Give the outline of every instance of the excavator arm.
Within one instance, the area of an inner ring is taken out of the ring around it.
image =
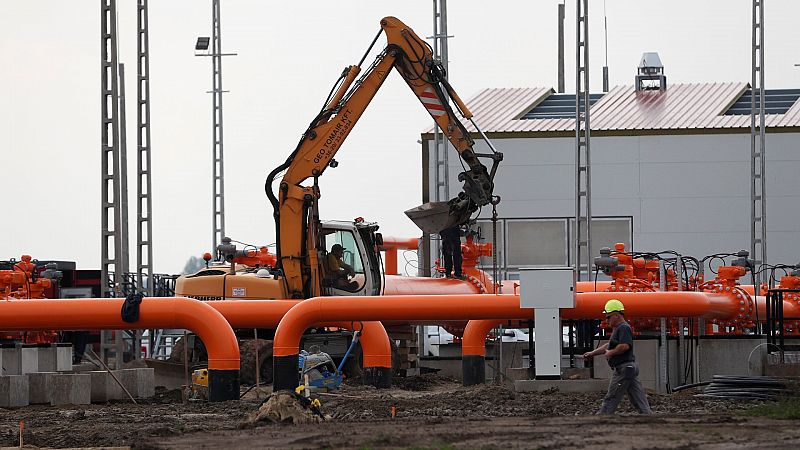
[[[458,177],[464,184],[464,191],[445,205],[439,205],[440,213],[447,219],[437,221],[434,227],[441,229],[466,222],[474,211],[492,201],[493,179],[502,154],[496,152],[486,155],[476,154],[473,150],[474,143],[463,124],[456,116],[450,100],[465,119],[471,120],[471,113],[447,82],[442,66],[434,60],[430,46],[399,20],[393,17],[381,19],[381,30],[372,42],[371,50],[381,33],[386,33],[387,45],[360,77],[361,66],[370,50],[368,49],[358,66],[349,66],[343,72],[321,110],[311,123],[296,148],[284,163],[274,169],[268,176],[265,188],[274,210],[277,238],[277,265],[285,277],[287,292],[293,298],[306,298],[318,294],[321,288],[317,250],[319,244],[317,201],[319,197],[318,179],[328,166],[336,167],[335,155],[392,69],[396,68],[458,152],[467,170]],[[480,162],[479,157],[490,157],[493,161],[491,172]],[[283,172],[276,196],[272,189],[273,181]],[[302,184],[310,178],[314,180],[312,186]],[[440,231],[429,226],[428,232]]]

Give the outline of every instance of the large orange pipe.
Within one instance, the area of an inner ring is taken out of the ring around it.
[[[301,302],[300,300],[230,300],[207,302],[211,307],[220,312],[233,328],[272,328],[277,327],[282,318],[292,307]],[[330,326],[361,331],[360,341],[362,350],[364,368],[392,368],[392,356],[390,340],[382,324],[376,321],[360,322],[341,321],[337,322],[326,321],[309,326]]]
[[[296,377],[291,375],[301,335],[312,324],[324,321],[361,321],[384,320],[406,321],[423,323],[479,319],[528,319],[532,317],[532,309],[520,308],[518,295],[416,295],[313,298],[297,304],[282,319],[276,331],[274,342],[275,376],[274,381],[276,390],[296,387]],[[714,318],[733,318],[739,313],[739,305],[728,297],[697,292],[607,293],[577,293],[576,308],[562,309],[562,317],[569,319],[600,317],[605,302],[614,297],[626,304],[626,314],[632,317],[671,317],[700,316]]]
[[[34,301],[23,300],[19,301],[12,300],[0,302],[0,329],[34,331],[38,330],[139,329],[182,328],[191,330],[199,336],[205,344],[209,355],[209,398],[213,401],[239,399],[239,349],[236,336],[224,316],[206,303],[183,297],[168,298],[144,298],[139,308],[139,320],[133,324],[123,321],[120,314],[124,299],[38,299]]]
[[[800,306],[788,300],[783,300],[783,314],[787,321],[792,320],[793,321],[800,317]],[[766,321],[766,296],[756,296],[755,300],[758,312],[758,319],[762,322]]]
[[[384,295],[388,296],[409,295],[444,295],[475,294],[479,294],[479,288],[474,284],[468,281],[449,278],[438,278],[418,277],[396,276],[386,275],[385,282]]]

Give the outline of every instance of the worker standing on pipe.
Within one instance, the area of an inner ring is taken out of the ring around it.
[[[646,394],[641,383],[638,379],[639,369],[634,356],[632,331],[624,316],[624,306],[619,300],[611,299],[606,304],[603,312],[607,321],[612,327],[613,331],[609,342],[592,351],[583,354],[584,359],[592,358],[597,355],[604,354],[612,370],[612,375],[607,393],[603,400],[599,414],[613,414],[626,392],[634,408],[642,414],[652,414]]]
[[[461,239],[460,241],[461,231],[459,225],[454,226],[440,231],[444,266],[445,270],[445,277],[453,277],[459,279],[463,278],[462,269]]]

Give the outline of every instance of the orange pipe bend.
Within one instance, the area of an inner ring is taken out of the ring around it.
[[[491,319],[489,320],[470,320],[465,328],[462,340],[462,356],[485,356],[486,338],[490,331],[498,326],[504,321],[501,320]]]
[[[391,250],[396,250],[400,249],[405,250],[418,250],[420,238],[403,238],[387,236],[383,236],[383,243],[377,247],[382,251]]]
[[[232,328],[271,328],[276,327],[287,312],[302,300],[227,300],[208,302],[211,307],[220,312],[229,323]],[[357,329],[361,331],[360,341],[363,355],[363,367],[392,367],[392,356],[390,340],[384,326],[379,322],[374,321],[358,323],[348,322],[326,322],[312,325],[308,328],[319,325],[337,327],[352,330]]]
[[[484,319],[530,319],[534,312],[528,308],[520,308],[518,295],[414,295],[311,298],[296,305],[282,319],[276,331],[273,355],[278,357],[298,354],[298,346],[302,332],[313,324],[325,321],[356,321],[395,320],[427,323],[445,321]],[[593,292],[576,294],[576,308],[562,309],[562,319],[600,318],[606,301],[615,297],[624,303],[627,317],[675,317],[698,316],[723,319],[734,318],[739,312],[739,303],[727,296],[697,292],[662,292],[628,293]]]
[[[334,326],[351,330],[359,330],[361,333],[359,339],[362,349],[362,365],[364,368],[373,367],[392,368],[392,351],[389,337],[382,323],[378,321],[358,322],[348,322],[330,323],[326,323],[325,326]]]
[[[240,370],[238,341],[227,320],[217,311],[206,303],[185,297],[163,298],[147,298],[141,302],[139,320],[133,324],[122,320],[120,312],[124,300],[104,298],[98,299],[43,299],[34,301],[22,300],[0,301],[0,328],[5,329],[29,331],[39,330],[136,329],[182,328],[191,330],[201,338],[206,346],[209,357],[209,370]]]

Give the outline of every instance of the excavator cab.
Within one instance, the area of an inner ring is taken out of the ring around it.
[[[380,233],[376,233],[378,226],[373,223],[366,223],[362,220],[357,220],[353,222],[337,221],[329,221],[323,222],[320,231],[321,237],[318,252],[321,266],[323,294],[327,296],[380,295],[382,286],[381,268],[377,246],[381,240]],[[335,247],[341,247],[338,256],[334,251]]]

